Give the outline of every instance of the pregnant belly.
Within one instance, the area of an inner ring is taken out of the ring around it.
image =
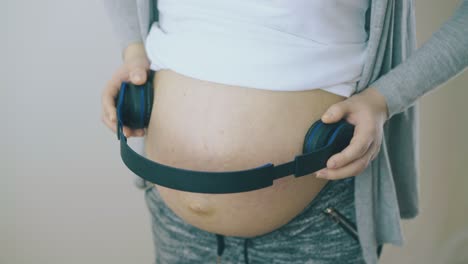
[[[329,106],[347,98],[318,89],[299,91],[278,91],[255,89],[210,82],[196,79],[165,69],[157,72],[154,79],[155,95],[152,113],[146,136],[145,150],[148,158],[171,166],[193,170],[212,171],[242,170],[260,166],[269,162],[276,165],[293,160],[295,156],[302,153],[302,147],[305,135],[311,124],[319,119]],[[315,178],[315,172],[299,178],[292,175],[274,181],[273,186],[248,192],[225,194],[210,194],[186,192],[155,185],[167,206],[177,215],[188,223],[203,230],[228,236],[251,237],[265,234],[278,228],[287,223],[297,215],[310,203],[325,184],[327,180]]]

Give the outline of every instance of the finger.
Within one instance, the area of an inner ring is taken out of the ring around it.
[[[116,122],[112,122],[111,120],[107,118],[107,115],[103,114],[101,117],[101,121],[112,131],[115,133],[116,133]]]
[[[377,141],[374,141],[373,145],[374,145],[373,149],[373,153],[371,157],[371,161],[375,159],[378,155],[380,153],[381,145],[381,139],[378,145],[374,143]]]
[[[137,85],[141,85],[145,83],[147,79],[147,69],[143,66],[137,66],[131,67],[130,65],[130,72],[129,77],[130,75],[130,80],[133,84]]]
[[[125,126],[122,129],[123,134],[124,132],[125,137],[129,138],[133,136],[133,132],[129,127]]]
[[[327,164],[327,168],[339,168],[347,164],[364,156],[368,152],[369,148],[374,141],[375,133],[374,129],[371,126],[360,124],[355,127],[354,133],[349,145],[342,151],[334,155],[328,159]]]
[[[137,58],[127,61],[125,64],[129,73],[129,81],[137,85],[141,85],[145,83],[147,79],[147,72],[149,68],[149,61],[145,58],[137,57]]]
[[[136,136],[141,137],[145,135],[145,130],[143,129],[139,129],[135,130],[135,132]]]
[[[128,73],[124,67],[120,67],[114,74],[106,85],[102,93],[102,104],[104,113],[108,116],[108,118],[112,121],[116,120],[116,112],[115,99],[120,89],[122,82],[128,81]]]
[[[358,175],[364,171],[368,166],[370,162],[370,159],[371,153],[366,153],[366,155],[365,155],[359,159],[343,167],[336,169],[331,169],[325,168],[316,173],[318,178],[323,178],[331,180],[334,180],[341,179]]]
[[[128,82],[129,80],[129,70],[127,69],[128,65],[123,65],[117,69],[114,73],[111,78],[106,85],[104,91],[108,94],[115,97],[118,93],[123,82]]]
[[[141,133],[141,129],[135,130],[133,130],[126,126],[123,127],[123,132],[125,136],[126,137],[128,138],[133,136],[140,135]],[[114,122],[108,119],[106,115],[102,115],[101,120],[105,123],[107,127],[113,131],[115,134],[116,132],[116,127],[117,125],[115,120]]]
[[[345,100],[334,104],[330,106],[322,116],[321,120],[325,123],[333,123],[337,122],[343,118],[349,112],[350,108],[349,104],[347,100]]]
[[[117,118],[116,117],[117,113],[116,112],[116,108],[114,99],[114,95],[113,97],[110,92],[104,92],[102,96],[102,110],[107,119],[108,119],[113,122],[115,122]]]
[[[145,132],[144,129],[132,129],[131,132],[132,132],[132,136],[138,137],[142,137],[143,136]]]
[[[123,132],[124,134],[127,138],[132,137],[140,137],[144,135],[144,129],[131,129],[130,127],[124,126],[123,128]]]

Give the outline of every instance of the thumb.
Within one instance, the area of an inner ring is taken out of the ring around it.
[[[348,105],[346,101],[346,100],[334,104],[330,106],[327,110],[322,116],[321,120],[325,123],[334,123],[339,121],[340,120],[347,114],[348,110]]]
[[[130,70],[130,82],[136,85],[141,85],[145,83],[147,78],[147,73],[144,67],[136,67]]]

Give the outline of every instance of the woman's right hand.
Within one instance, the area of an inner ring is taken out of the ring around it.
[[[124,50],[123,59],[124,63],[116,70],[111,78],[107,83],[102,93],[102,112],[101,119],[104,124],[116,134],[117,118],[115,99],[120,89],[122,82],[130,82],[136,85],[141,85],[145,83],[147,79],[147,73],[149,69],[149,61],[147,57],[143,43],[132,43]],[[126,137],[139,136],[143,136],[145,133],[144,129],[132,129],[126,126],[123,127],[123,132]]]

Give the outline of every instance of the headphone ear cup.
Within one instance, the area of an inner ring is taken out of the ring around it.
[[[149,123],[152,110],[153,100],[154,91],[152,86],[153,78],[154,73],[150,72],[148,76],[147,82],[143,85],[135,85],[131,83],[123,83],[122,87],[119,92],[118,96],[116,98],[116,105],[118,108],[118,99],[123,95],[122,102],[119,109],[121,116],[121,120],[124,126],[127,126],[134,129],[139,129],[147,127]]]
[[[153,71],[149,71],[148,78],[148,80],[145,85],[145,104],[144,123],[144,127],[147,127],[150,121],[152,111],[153,103],[154,92],[153,85],[153,80],[155,72]]]
[[[133,129],[138,129],[144,127],[143,121],[145,104],[144,103],[144,86],[138,86],[134,85],[131,83],[129,83],[125,92],[121,111],[122,115],[122,119],[123,125],[127,126]]]
[[[303,147],[303,154],[315,151],[328,145],[329,141],[335,133],[337,128],[339,127],[342,122],[339,122],[330,124],[326,124],[319,120],[312,124],[305,136]]]

